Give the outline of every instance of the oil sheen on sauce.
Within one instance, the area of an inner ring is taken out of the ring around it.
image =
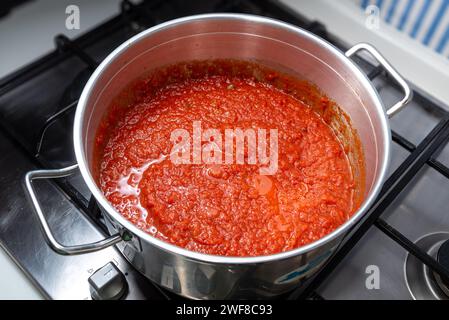
[[[344,150],[333,131],[311,107],[267,81],[258,81],[256,77],[228,75],[221,73],[211,74],[206,72],[204,76],[180,77],[155,90],[144,91],[150,80],[141,80],[137,85],[141,93],[139,98],[125,109],[111,108],[108,121],[104,122],[97,135],[98,148],[102,148],[99,164],[99,184],[106,197],[119,213],[149,234],[173,244],[190,250],[209,254],[231,256],[253,256],[273,254],[293,249],[315,241],[331,232],[347,220],[357,208],[353,200],[355,186],[350,165]],[[273,175],[261,175],[259,171],[260,164],[174,164],[170,157],[174,145],[170,139],[172,131],[182,128],[192,133],[192,123],[200,121],[203,129],[213,128],[223,132],[227,129],[261,128],[278,130],[278,169]],[[274,71],[269,78],[277,78]]]

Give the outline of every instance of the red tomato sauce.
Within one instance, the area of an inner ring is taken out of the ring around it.
[[[261,82],[255,76],[229,75],[223,72],[207,73],[202,76],[191,76],[197,71],[194,64],[185,77],[175,76],[176,80],[161,85],[162,78],[167,76],[167,72],[137,82],[138,98],[125,108],[112,107],[97,135],[98,148],[102,150],[99,160],[99,184],[106,197],[118,212],[140,228],[158,238],[186,249],[203,253],[228,256],[254,256],[278,253],[299,247],[319,239],[333,231],[350,217],[357,208],[357,203],[354,199],[355,182],[346,153],[333,131],[313,108],[292,95],[283,87],[275,84],[279,75],[271,70]],[[272,175],[260,175],[259,170],[260,164],[174,164],[169,157],[173,144],[170,138],[172,130],[183,128],[192,133],[193,121],[201,121],[202,129],[215,128],[222,132],[228,128],[253,128],[278,129],[278,171]],[[219,67],[224,69],[234,67],[224,63]],[[327,98],[321,98],[318,103],[327,103]],[[158,90],[145,90],[155,85]],[[236,68],[250,68],[244,64]],[[176,69],[182,73],[185,67]]]

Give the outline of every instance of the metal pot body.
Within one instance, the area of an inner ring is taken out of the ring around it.
[[[157,284],[179,295],[193,299],[270,299],[289,291],[299,286],[319,269],[331,255],[340,241],[341,236],[308,252],[287,258],[258,263],[220,263],[194,259],[168,251],[162,249],[138,237],[134,237],[129,241],[122,241],[116,245],[130,263],[140,272]],[[115,225],[109,220],[107,224],[111,235],[120,231],[121,225]]]
[[[387,112],[395,113],[412,98],[410,90],[394,69],[371,46],[362,44],[345,54],[323,40],[306,31],[275,20],[255,16],[234,14],[215,14],[188,17],[168,22],[147,30],[130,39],[109,55],[96,70],[84,89],[77,108],[74,127],[74,145],[79,168],[85,181],[102,208],[111,234],[110,238],[98,242],[83,250],[83,246],[69,247],[59,244],[51,235],[51,230],[39,214],[40,207],[36,209],[49,243],[54,249],[63,254],[75,254],[94,251],[115,243],[126,258],[142,273],[157,284],[183,296],[196,299],[206,299],[272,297],[287,292],[310,278],[335,251],[348,231],[365,213],[380,190],[388,166],[391,139],[386,112],[370,81],[348,57],[359,50],[368,50],[399,81],[405,92],[404,99]],[[350,116],[352,125],[357,131],[364,149],[366,174],[364,201],[359,210],[342,226],[322,239],[297,249],[269,256],[251,257],[227,257],[207,255],[185,250],[154,238],[140,230],[115,211],[100,191],[92,175],[94,142],[98,126],[113,98],[133,80],[144,74],[147,70],[182,61],[211,59],[226,58],[261,61],[276,68],[292,70],[319,87],[327,96],[335,101]],[[44,177],[60,177],[76,170],[76,166],[61,170],[58,175]],[[36,174],[26,179],[42,178],[42,174]],[[32,192],[32,200],[36,207],[36,198]]]

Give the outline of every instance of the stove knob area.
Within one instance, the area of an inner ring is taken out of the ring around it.
[[[437,261],[443,266],[449,270],[449,240],[446,240],[440,247],[437,254]],[[448,287],[449,287],[449,283],[445,281],[443,281],[444,284]]]
[[[114,263],[110,262],[104,266],[96,271],[90,276],[88,280],[90,287],[91,296],[93,300],[118,300],[124,297],[127,292],[128,288],[127,282],[122,272],[118,269]]]

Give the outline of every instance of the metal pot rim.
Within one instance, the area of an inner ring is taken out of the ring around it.
[[[364,73],[339,50],[335,46],[303,29],[281,21],[269,18],[245,14],[234,14],[221,13],[217,14],[204,14],[185,17],[173,20],[157,25],[142,32],[127,40],[106,57],[92,75],[83,90],[77,106],[73,130],[74,150],[81,174],[89,189],[99,203],[107,212],[113,218],[122,226],[143,240],[152,244],[165,251],[173,253],[192,259],[208,263],[231,264],[252,264],[277,261],[307,253],[331,241],[350,229],[366,212],[372,204],[379,193],[386,175],[390,159],[391,145],[391,134],[388,121],[380,97]],[[278,27],[308,38],[325,48],[340,59],[354,74],[371,96],[375,97],[375,101],[378,112],[382,113],[381,122],[382,130],[385,134],[383,136],[385,140],[382,161],[379,166],[379,175],[373,186],[371,191],[360,207],[349,220],[327,235],[309,244],[288,251],[270,255],[247,257],[233,257],[204,254],[188,250],[158,239],[140,229],[117,212],[107,200],[96,184],[87,166],[82,137],[82,125],[84,117],[84,112],[89,97],[99,77],[110,64],[114,62],[115,58],[123,52],[132,44],[161,30],[197,20],[222,20],[220,19],[232,20],[232,19],[257,23],[267,24]]]

